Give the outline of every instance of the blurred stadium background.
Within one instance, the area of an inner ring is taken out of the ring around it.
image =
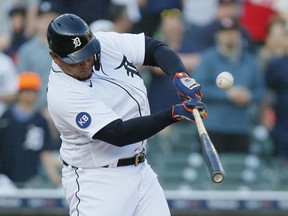
[[[158,175],[159,180],[163,187],[173,216],[186,216],[195,215],[220,216],[264,215],[269,216],[288,215],[288,166],[283,164],[277,157],[273,156],[273,145],[270,139],[269,133],[265,127],[261,125],[255,125],[254,129],[251,133],[253,140],[248,154],[243,154],[232,153],[219,155],[226,173],[225,180],[220,184],[212,183],[208,174],[206,165],[201,153],[197,131],[195,125],[190,124],[178,124],[167,128],[157,135],[149,139],[148,152],[147,157],[150,164]],[[67,216],[68,212],[67,205],[61,188],[55,188],[46,181],[46,176],[41,171],[41,165],[39,178],[35,179],[30,183],[29,187],[20,189],[9,188],[9,181],[0,175],[0,216],[16,216],[20,215],[39,216]],[[35,0],[35,2],[41,2],[41,0]],[[153,26],[152,22],[147,25]]]

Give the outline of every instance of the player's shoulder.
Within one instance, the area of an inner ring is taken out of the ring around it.
[[[100,37],[115,36],[120,35],[120,33],[112,31],[98,31],[93,33],[96,37],[96,38]]]
[[[94,32],[95,37],[100,41],[105,40],[110,40],[114,38],[120,37],[120,34],[116,32],[105,32],[97,31],[99,32]]]
[[[95,37],[101,42],[99,43],[104,42],[106,41],[109,42],[117,40],[121,40],[126,39],[129,41],[132,38],[144,38],[144,33],[135,34],[133,33],[120,33],[114,32],[110,31],[112,32],[94,32]]]

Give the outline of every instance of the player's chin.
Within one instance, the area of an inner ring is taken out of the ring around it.
[[[83,73],[85,72],[80,73],[80,74],[77,78],[78,80],[83,81],[84,81],[91,78],[92,74],[92,71],[88,71],[90,72],[87,72]]]

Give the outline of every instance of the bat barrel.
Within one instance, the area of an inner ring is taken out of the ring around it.
[[[224,179],[224,170],[223,168],[217,152],[208,134],[201,118],[198,110],[197,109],[193,109],[193,113],[198,131],[199,136],[204,159],[205,159],[211,178],[213,182],[218,183],[222,182]]]
[[[203,155],[206,161],[206,163],[208,167],[209,172],[213,182],[218,183],[222,182],[224,179],[224,170],[221,163],[217,152],[208,135],[209,134],[202,134],[201,133],[200,138],[202,149]]]
[[[217,173],[213,173],[215,174],[212,176],[212,181],[216,183],[221,183],[224,179],[224,174],[221,172]]]

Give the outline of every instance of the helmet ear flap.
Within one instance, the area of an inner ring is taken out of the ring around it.
[[[100,52],[99,52],[95,54],[94,57],[95,61],[94,65],[94,69],[98,71],[100,70],[101,63],[100,60]]]

